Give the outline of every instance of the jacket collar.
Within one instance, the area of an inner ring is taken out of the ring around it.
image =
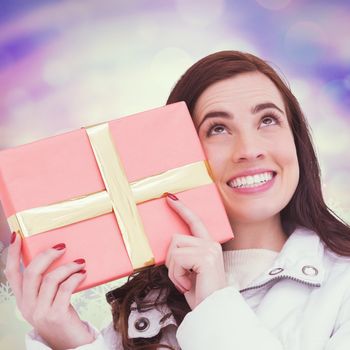
[[[261,287],[269,283],[274,280],[285,279],[289,279],[315,287],[320,287],[324,279],[324,274],[325,276],[323,261],[324,251],[324,246],[319,237],[315,232],[299,226],[288,238],[281,251],[275,260],[271,268],[254,280],[248,287],[241,290],[241,292]]]

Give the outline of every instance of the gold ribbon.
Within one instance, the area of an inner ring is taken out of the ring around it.
[[[128,181],[122,164],[115,149],[110,133],[108,123],[97,125],[85,128],[89,138],[106,190],[101,192],[93,193],[45,206],[30,209],[19,212],[8,218],[8,222],[12,231],[19,232],[23,237],[27,237],[112,212],[113,211],[116,217],[126,249],[134,269],[154,264],[154,257],[146,235],[136,205],[149,200],[159,198],[166,192],[175,193],[208,184],[213,182],[207,161],[199,161],[130,183]]]

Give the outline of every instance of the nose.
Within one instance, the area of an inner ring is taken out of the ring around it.
[[[263,145],[259,141],[257,137],[250,134],[246,134],[244,135],[237,135],[236,139],[233,145],[232,155],[232,159],[234,162],[255,161],[259,159],[263,159],[265,156],[265,152],[263,149]]]

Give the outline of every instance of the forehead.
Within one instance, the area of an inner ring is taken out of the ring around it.
[[[259,72],[249,72],[240,74],[234,77],[217,82],[205,89],[196,102],[194,110],[194,117],[197,121],[210,111],[221,109],[226,107],[232,109],[233,114],[235,109],[249,109],[254,105],[259,103],[272,102],[276,104],[281,109],[285,111],[283,100],[280,92],[271,80],[265,75]]]

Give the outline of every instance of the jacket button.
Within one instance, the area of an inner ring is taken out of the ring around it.
[[[276,268],[272,269],[269,273],[269,275],[275,275],[283,271],[285,269],[281,268]]]
[[[314,267],[310,265],[307,265],[303,267],[302,270],[303,273],[308,276],[316,276],[318,274],[318,270]]]
[[[145,331],[150,327],[150,323],[149,319],[145,317],[140,317],[142,318],[138,318],[134,323],[134,325],[135,329],[141,332]]]

